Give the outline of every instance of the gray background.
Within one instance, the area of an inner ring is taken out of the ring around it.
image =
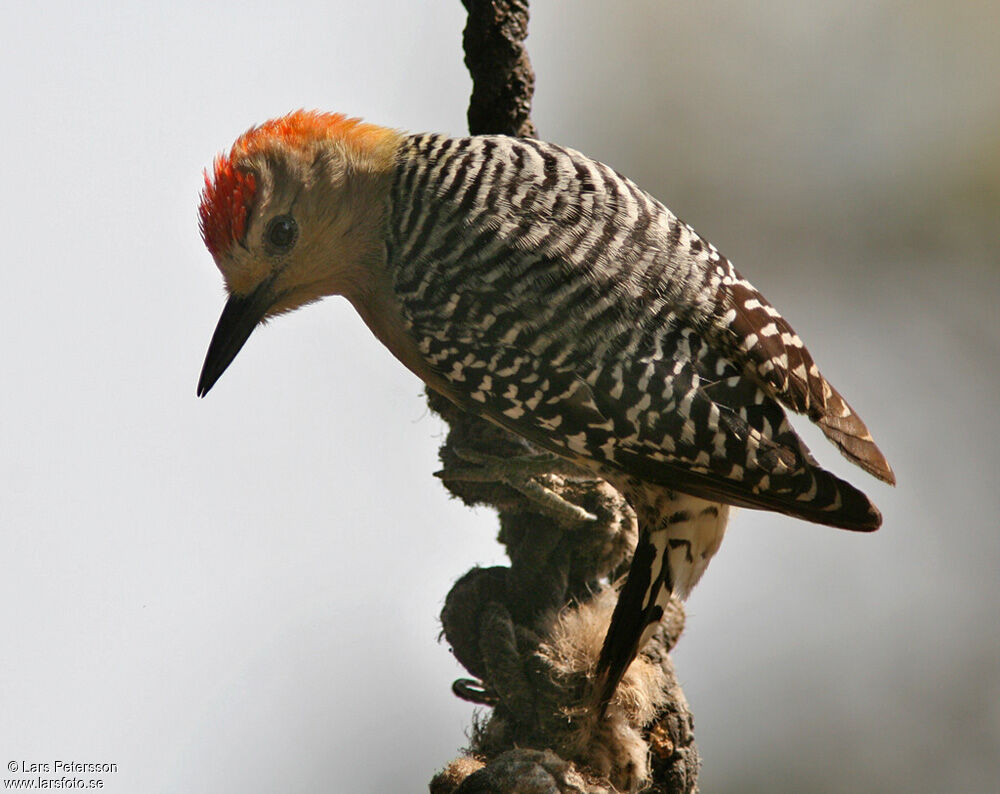
[[[198,369],[223,301],[222,282],[196,232],[201,169],[249,125],[302,106],[344,111],[392,127],[462,133],[469,86],[460,51],[461,3],[333,2],[174,4],[169,11],[127,3],[42,3],[5,12],[0,50],[3,162],[0,442],[0,761],[84,760],[119,763],[104,785],[109,792],[420,791],[463,742],[472,709],[448,693],[460,670],[437,637],[436,615],[452,580],[472,565],[500,562],[493,514],[462,509],[432,478],[443,425],[424,408],[420,384],[377,345],[344,300],[331,299],[260,330],[206,401],[194,398]],[[998,422],[1000,162],[1000,16],[996,2],[595,2],[535,2],[529,47],[538,75],[535,118],[544,137],[582,149],[637,179],[717,245],[790,319],[826,372],[867,421],[899,475],[895,491],[852,469],[816,432],[806,436],[822,460],[872,493],[887,521],[875,536],[857,536],[753,511],[740,511],[717,559],[689,602],[689,625],[674,659],[696,715],[705,791],[995,791],[1000,774],[1000,699]]]

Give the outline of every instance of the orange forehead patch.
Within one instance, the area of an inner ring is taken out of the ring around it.
[[[299,110],[279,118],[268,121],[245,132],[234,144],[231,156],[247,155],[275,145],[291,148],[304,148],[313,143],[326,140],[337,140],[360,152],[375,146],[392,133],[388,129],[365,123],[357,118],[350,118],[342,114]]]
[[[203,240],[213,257],[217,257],[234,243],[242,239],[245,232],[246,220],[250,210],[256,189],[256,179],[252,173],[240,171],[233,167],[231,158],[218,155],[214,163],[214,176],[210,178],[207,168],[204,177],[204,187],[199,208],[199,226]]]
[[[287,149],[303,149],[318,142],[336,140],[358,153],[369,151],[391,135],[393,131],[338,114],[299,110],[249,129],[236,140],[228,155],[221,154],[215,158],[212,175],[206,168],[199,212],[199,224],[203,240],[213,256],[217,257],[243,238],[257,187],[254,174],[235,166],[237,160],[270,148]]]

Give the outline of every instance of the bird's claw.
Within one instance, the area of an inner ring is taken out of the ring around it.
[[[499,702],[499,698],[496,693],[479,680],[463,678],[455,680],[452,685],[453,694],[464,700],[481,705],[494,706]]]
[[[443,480],[474,482],[500,482],[516,490],[555,518],[569,521],[592,522],[597,520],[597,516],[564,498],[537,479],[540,474],[566,474],[570,476],[586,476],[586,472],[554,454],[545,452],[501,458],[466,448],[455,448],[454,452],[461,460],[474,465],[454,467],[434,473]]]

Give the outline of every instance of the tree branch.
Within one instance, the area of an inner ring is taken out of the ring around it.
[[[473,80],[473,89],[468,112],[470,134],[504,134],[522,137],[535,137],[535,129],[530,117],[531,105],[534,89],[534,73],[523,43],[528,31],[528,0],[462,0],[469,16],[463,37],[466,65]]]
[[[641,789],[651,794],[690,794],[697,791],[698,754],[693,739],[692,718],[667,654],[683,630],[684,612],[677,602],[663,619],[661,630],[631,667],[604,719],[598,719],[591,692],[597,660],[617,594],[608,584],[626,571],[638,536],[635,515],[622,496],[607,483],[533,449],[524,441],[460,409],[430,390],[428,404],[449,423],[450,433],[440,451],[445,487],[469,505],[484,504],[498,509],[501,540],[511,559],[510,567],[474,568],[458,580],[447,597],[441,616],[444,634],[461,664],[476,678],[454,682],[455,695],[493,708],[475,722],[468,752],[431,781],[431,794],[607,794],[612,791]],[[468,116],[471,134],[535,135],[530,113],[535,78],[524,45],[528,24],[528,0],[462,0],[469,14],[464,36],[465,62],[474,80]],[[513,460],[521,475],[510,478],[488,462]]]

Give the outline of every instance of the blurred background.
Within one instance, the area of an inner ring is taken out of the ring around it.
[[[202,168],[249,125],[300,107],[339,110],[402,129],[462,133],[470,83],[461,60],[461,2],[244,3],[36,3],[6,10],[0,50],[4,194],[0,420],[0,762],[116,762],[118,772],[102,776],[107,792],[421,791],[464,742],[473,707],[450,696],[449,683],[462,672],[438,637],[437,615],[452,581],[474,564],[501,563],[493,514],[461,508],[432,477],[444,426],[424,407],[421,385],[378,345],[344,301],[331,299],[260,330],[206,400],[194,397],[198,370],[224,299],[220,278],[196,231]],[[1000,23],[1000,8],[986,0],[602,2],[535,2],[528,46],[538,75],[534,117],[542,137],[581,149],[633,177],[718,246],[789,317],[825,371],[868,423],[899,476],[893,490],[852,469],[816,432],[806,435],[821,460],[868,491],[885,513],[883,530],[863,537],[753,511],[740,511],[712,568],[689,602],[689,625],[674,658],[695,716],[704,790],[714,792],[992,792],[1000,779],[1000,487],[1000,311]]]

